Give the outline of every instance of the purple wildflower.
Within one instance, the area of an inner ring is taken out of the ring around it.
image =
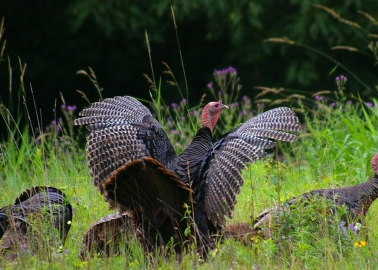
[[[340,221],[339,225],[342,232],[345,237],[347,237],[347,233],[345,227],[345,221]]]
[[[185,104],[187,101],[184,97],[180,103],[181,104]]]
[[[236,69],[230,66],[227,70],[231,75],[235,76],[237,73]]]
[[[257,107],[259,110],[264,109],[265,105],[265,103],[259,103],[258,102]]]
[[[317,100],[320,101],[318,100],[323,100],[323,96],[316,95],[316,96],[314,97],[316,101]]]
[[[364,104],[368,107],[373,107],[373,103],[371,102],[367,102]]]
[[[67,107],[68,111],[72,112],[76,110],[76,106],[74,105],[72,106],[68,105]]]
[[[358,231],[357,225],[356,227],[353,223],[349,223],[351,224],[348,224],[348,229],[354,232],[355,235],[356,233],[357,235]]]
[[[228,74],[230,74],[230,76],[236,76],[237,74],[237,73],[236,69],[230,66],[230,67],[227,68],[222,70],[214,70],[215,75],[219,76],[224,80],[226,79]]]
[[[330,105],[332,106],[330,107],[335,107],[336,105],[335,101],[334,103],[333,101]]]
[[[340,90],[343,89],[345,84],[347,81],[347,77],[343,76],[345,75],[340,75],[338,78],[337,76],[335,80],[337,87],[338,85],[338,89]]]
[[[234,102],[236,103],[231,103],[230,106],[230,108],[233,108],[238,106],[238,102]]]
[[[200,115],[198,111],[199,110],[192,110],[191,109],[190,114],[196,117],[198,117]]]
[[[177,104],[175,103],[173,103],[171,104],[172,108],[176,108],[177,106]]]
[[[212,87],[212,82],[211,82],[207,84],[207,87],[210,89],[212,89],[213,85]]]
[[[242,99],[244,101],[245,101],[249,98],[247,96],[243,96]]]
[[[27,245],[25,244],[27,243],[22,243],[20,247],[20,248],[22,252],[26,252]]]

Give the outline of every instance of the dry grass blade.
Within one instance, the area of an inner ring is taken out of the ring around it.
[[[270,99],[257,99],[259,100],[254,100],[254,103],[269,103],[273,101]]]
[[[204,103],[204,99],[205,101],[206,94],[204,94],[201,96],[200,105],[199,103],[200,108]]]
[[[305,114],[305,110],[298,108],[292,107],[291,109],[295,112],[303,114],[304,112]],[[312,114],[313,112],[313,110],[307,110],[310,111]]]
[[[169,85],[173,86],[177,86],[177,84],[175,82],[171,81],[166,81]]]
[[[278,88],[280,89],[275,88],[271,88],[265,87],[257,86],[253,88],[261,90],[263,91],[259,94],[254,97],[257,98],[258,98],[265,95],[269,93],[277,94],[285,90],[283,89],[285,88]]]
[[[79,90],[75,90],[82,96],[82,98],[88,102],[89,105],[91,103],[87,97],[86,97],[85,93]]]
[[[303,95],[297,94],[293,94],[289,96],[288,95],[288,99],[292,99],[296,98],[300,99],[304,99],[307,98]]]
[[[4,18],[2,18],[0,25],[0,40],[1,40],[3,36],[5,31],[4,24]],[[0,50],[0,58],[2,58],[4,50],[5,50],[6,44],[6,40],[4,40],[3,44]]]
[[[59,92],[60,96],[61,99],[63,104],[66,104],[65,100],[63,96],[62,92]]]
[[[269,105],[276,105],[284,103],[289,103],[292,101],[288,98],[284,99],[282,99],[276,100],[270,103]]]
[[[336,19],[342,19],[341,16],[332,9],[318,4],[314,4],[314,7],[321,9],[325,11],[335,18]]]
[[[363,11],[360,10],[356,11],[360,14],[361,14],[370,20],[374,25],[378,25],[378,21],[377,21],[369,14]]]
[[[151,79],[147,74],[143,74],[143,75],[147,80],[147,82],[151,85],[148,87],[155,91],[157,90],[155,86],[155,85]]]
[[[269,38],[262,41],[267,42],[282,43],[283,43],[291,45],[294,45],[295,43],[295,42],[285,37],[283,38]]]
[[[173,74],[169,66],[166,62],[163,61],[162,64],[168,69],[165,71],[163,71],[163,73],[171,75],[173,78]]]
[[[359,51],[357,48],[348,46],[335,46],[330,49],[335,50],[347,50],[352,52],[352,51],[356,52]]]
[[[332,92],[328,90],[323,90],[318,92],[317,92],[312,95],[312,97],[314,97],[318,95],[330,94]]]
[[[150,64],[152,75],[152,81],[153,81],[152,85],[154,85],[155,90],[156,88],[156,83],[155,79],[153,66],[152,61],[151,49],[149,40],[147,31],[145,31],[145,37],[148,50],[149,60],[150,60]]]
[[[89,67],[88,68],[90,72],[89,74],[84,70],[78,70],[76,73],[77,75],[82,74],[80,75],[84,75],[88,77],[95,87],[99,95],[101,101],[102,100],[103,100],[101,93],[102,90],[101,89],[98,84],[97,79],[93,70]]]
[[[337,13],[334,10],[321,5],[315,4],[314,3],[314,7],[316,7],[325,11],[331,15],[332,16],[339,21],[343,23],[359,29],[362,29],[360,25],[352,21],[347,20],[343,18]]]
[[[3,35],[5,30],[4,25],[4,18],[2,18],[0,25],[0,41]]]

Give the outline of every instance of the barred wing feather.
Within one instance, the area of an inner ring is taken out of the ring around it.
[[[255,162],[266,155],[265,150],[275,147],[275,142],[268,139],[272,139],[292,142],[296,140],[296,136],[292,134],[281,131],[281,130],[292,131],[300,131],[301,127],[298,119],[290,108],[280,107],[263,113],[252,118],[230,132],[226,134],[214,144],[213,151],[207,160],[209,162],[205,176],[206,186],[204,200],[205,198],[205,209],[209,219],[215,224],[225,225],[225,217],[231,218],[236,202],[236,195],[240,193],[240,188],[245,183],[240,170],[247,168],[245,164]]]
[[[100,192],[104,193],[101,184],[113,174],[119,168],[125,164],[133,160],[137,160],[143,157],[148,156],[156,159],[161,163],[166,166],[176,155],[171,144],[168,139],[166,134],[156,119],[153,118],[151,112],[135,98],[129,96],[109,98],[99,102],[92,103],[89,108],[83,110],[79,115],[84,117],[75,120],[74,125],[87,125],[87,129],[91,132],[87,139],[87,159],[91,174],[94,180],[94,185],[100,188]]]

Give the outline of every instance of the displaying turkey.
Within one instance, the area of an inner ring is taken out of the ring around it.
[[[67,235],[70,228],[73,214],[71,205],[67,202],[64,194],[58,189],[51,187],[38,186],[25,191],[16,199],[13,205],[3,207],[0,211],[0,235],[1,239],[0,252],[7,253],[17,252],[21,249],[32,248],[36,246],[41,247],[43,240],[55,234],[52,230],[56,230],[57,237],[56,248],[64,244]]]
[[[223,109],[229,108],[220,101],[208,103],[204,108],[202,114],[203,127],[199,129],[190,145],[181,155],[177,156],[163,129],[147,108],[131,96],[106,98],[103,102],[96,102],[79,114],[84,117],[75,120],[74,125],[86,125],[90,133],[87,139],[87,161],[95,184],[113,209],[117,208],[121,211],[132,210],[135,226],[148,233],[144,238],[153,240],[153,246],[164,245],[173,238],[177,251],[182,248],[182,244],[187,238],[183,232],[189,227],[196,233],[198,248],[211,246],[213,242],[211,235],[218,232],[225,224],[227,218],[231,218],[236,202],[236,196],[244,182],[241,172],[247,164],[266,156],[265,150],[273,148],[276,143],[270,139],[292,142],[296,140],[296,136],[282,131],[300,131],[301,127],[295,114],[291,109],[283,107],[270,110],[254,117],[219,138],[216,142],[212,142],[212,133]]]
[[[301,202],[305,205],[318,198],[323,198],[332,201],[332,206],[341,206],[345,205],[347,209],[347,213],[343,217],[348,222],[350,222],[361,216],[365,216],[371,205],[378,197],[378,153],[371,158],[371,165],[374,175],[369,181],[352,186],[332,189],[326,189],[314,190],[295,197],[283,203],[282,206],[277,206],[264,210],[256,217],[251,225],[247,223],[232,224],[223,229],[224,237],[242,239],[248,236],[261,235],[264,237],[270,237],[270,230],[269,228],[272,222],[279,222],[278,220],[280,211],[290,212],[290,210]],[[334,209],[330,209],[333,214]]]

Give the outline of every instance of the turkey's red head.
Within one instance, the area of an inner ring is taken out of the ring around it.
[[[222,105],[222,100],[217,101],[219,102],[211,102],[206,105],[203,110],[202,115],[202,121],[203,127],[207,127],[213,132],[215,126],[220,116],[222,110],[224,109],[228,109],[229,107],[223,104]]]
[[[373,171],[375,175],[378,175],[378,153],[374,155],[371,160],[371,166]]]

